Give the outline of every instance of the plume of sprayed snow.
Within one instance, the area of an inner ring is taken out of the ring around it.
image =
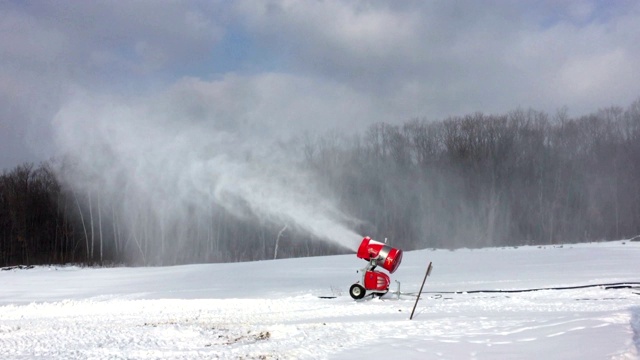
[[[206,103],[206,99],[175,102],[180,96],[170,93],[153,99],[145,99],[134,104],[121,100],[79,96],[60,110],[54,120],[57,148],[61,155],[71,157],[71,165],[61,173],[74,189],[99,195],[103,201],[110,201],[130,230],[140,226],[141,213],[152,209],[153,222],[161,226],[178,226],[196,211],[205,214],[214,203],[240,218],[249,214],[275,224],[292,226],[353,251],[357,249],[361,236],[349,229],[348,225],[359,222],[338,210],[328,193],[322,195],[312,176],[295,164],[290,155],[280,149],[269,136],[269,131],[260,125],[232,121]]]

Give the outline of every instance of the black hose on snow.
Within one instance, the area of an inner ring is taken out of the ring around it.
[[[592,284],[575,286],[555,287],[534,288],[526,289],[521,289],[505,290],[501,289],[485,290],[450,291],[423,291],[422,294],[461,294],[468,293],[466,294],[481,293],[515,293],[530,292],[548,290],[568,290],[595,287],[603,287],[606,289],[612,289],[631,288],[640,287],[640,282],[620,282],[616,283]]]

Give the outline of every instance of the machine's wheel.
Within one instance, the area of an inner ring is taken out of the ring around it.
[[[356,300],[364,298],[366,291],[364,287],[359,284],[354,284],[350,287],[349,292],[351,297]]]

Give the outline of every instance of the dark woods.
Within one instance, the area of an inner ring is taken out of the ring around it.
[[[626,109],[612,107],[574,120],[561,111],[553,116],[531,110],[517,110],[504,115],[476,114],[434,122],[415,120],[400,126],[376,124],[359,136],[351,137],[329,134],[316,138],[305,136],[289,146],[302,155],[301,166],[312,172],[337,197],[343,211],[366,222],[354,230],[378,239],[389,238],[395,245],[406,250],[430,247],[444,248],[542,244],[628,238],[640,234],[640,99]],[[61,185],[48,163],[38,166],[24,165],[3,173],[0,179],[0,266],[65,263],[150,265],[267,259],[272,258],[278,241],[278,257],[309,256],[337,253],[341,250],[302,233],[258,220],[238,219],[214,204],[207,213],[194,212],[186,225],[172,229],[140,212],[137,228],[127,228],[113,205],[98,194],[80,192]]]
[[[519,110],[500,116],[477,114],[435,122],[412,121],[401,126],[375,125],[359,140],[340,144],[336,141],[320,140],[309,159],[319,173],[327,177],[333,189],[340,192],[344,207],[356,216],[370,221],[378,238],[387,236],[406,249],[425,247],[451,248],[555,243],[627,238],[640,234],[640,100],[627,109],[611,108],[576,119],[569,119],[562,111],[552,117],[540,112]]]

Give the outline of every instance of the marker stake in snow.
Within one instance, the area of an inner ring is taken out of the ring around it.
[[[417,298],[410,316],[410,320],[412,320],[416,307],[422,293],[423,288],[427,278],[430,274],[432,269],[432,262],[429,263],[429,264],[419,291],[418,294]]]

